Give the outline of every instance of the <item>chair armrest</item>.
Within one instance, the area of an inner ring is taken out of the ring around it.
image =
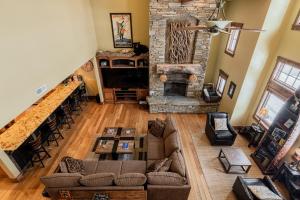
[[[234,136],[235,138],[237,135],[237,134],[234,128],[232,127],[230,123],[227,123],[228,128],[229,130]]]
[[[247,200],[252,200],[254,199],[251,193],[248,189],[248,188],[243,179],[243,177],[239,176],[238,176],[235,181],[235,182],[233,186],[233,190],[240,199]]]

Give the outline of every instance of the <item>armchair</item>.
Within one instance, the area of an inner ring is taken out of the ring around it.
[[[225,145],[229,146],[233,145],[234,142],[236,138],[237,134],[236,132],[230,124],[228,118],[228,114],[223,112],[214,112],[212,113],[207,113],[207,117],[206,124],[205,132],[212,145]],[[226,118],[227,120],[227,126],[228,130],[215,130],[215,126],[214,119],[216,118]]]
[[[214,84],[204,84],[202,94],[202,96],[205,102],[210,103],[215,103],[220,101],[221,99],[221,98],[217,93],[213,85]]]
[[[233,186],[233,191],[238,198],[240,200],[255,200],[257,199],[253,194],[248,188],[248,186],[252,185],[259,186],[264,186],[268,187],[271,191],[283,199],[284,199],[282,195],[278,190],[268,175],[263,178],[244,178],[240,176],[238,176],[235,181],[234,185]]]

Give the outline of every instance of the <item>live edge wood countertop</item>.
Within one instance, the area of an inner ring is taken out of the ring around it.
[[[17,149],[27,138],[31,136],[38,127],[58,108],[72,93],[74,91],[80,86],[82,82],[78,81],[73,81],[65,85],[61,84],[56,87],[53,92],[49,94],[46,98],[42,100],[36,105],[31,108],[27,111],[18,119],[16,121],[13,125],[0,135],[0,149],[6,151],[13,151]]]

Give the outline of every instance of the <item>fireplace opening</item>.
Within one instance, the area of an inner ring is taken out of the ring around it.
[[[188,84],[188,80],[189,74],[183,73],[173,73],[167,75],[168,80],[164,84],[164,96],[186,96]]]
[[[166,82],[164,88],[164,96],[186,96],[187,84],[181,83],[176,83]]]

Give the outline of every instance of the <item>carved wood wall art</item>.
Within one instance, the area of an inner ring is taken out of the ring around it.
[[[196,33],[195,31],[185,30],[178,30],[178,28],[186,27],[188,26],[197,25],[199,21],[195,18],[191,17],[183,17],[185,18],[175,19],[171,19],[167,21],[166,40],[166,62],[168,63],[177,64],[188,63],[192,63],[193,58],[194,54],[195,44]]]

